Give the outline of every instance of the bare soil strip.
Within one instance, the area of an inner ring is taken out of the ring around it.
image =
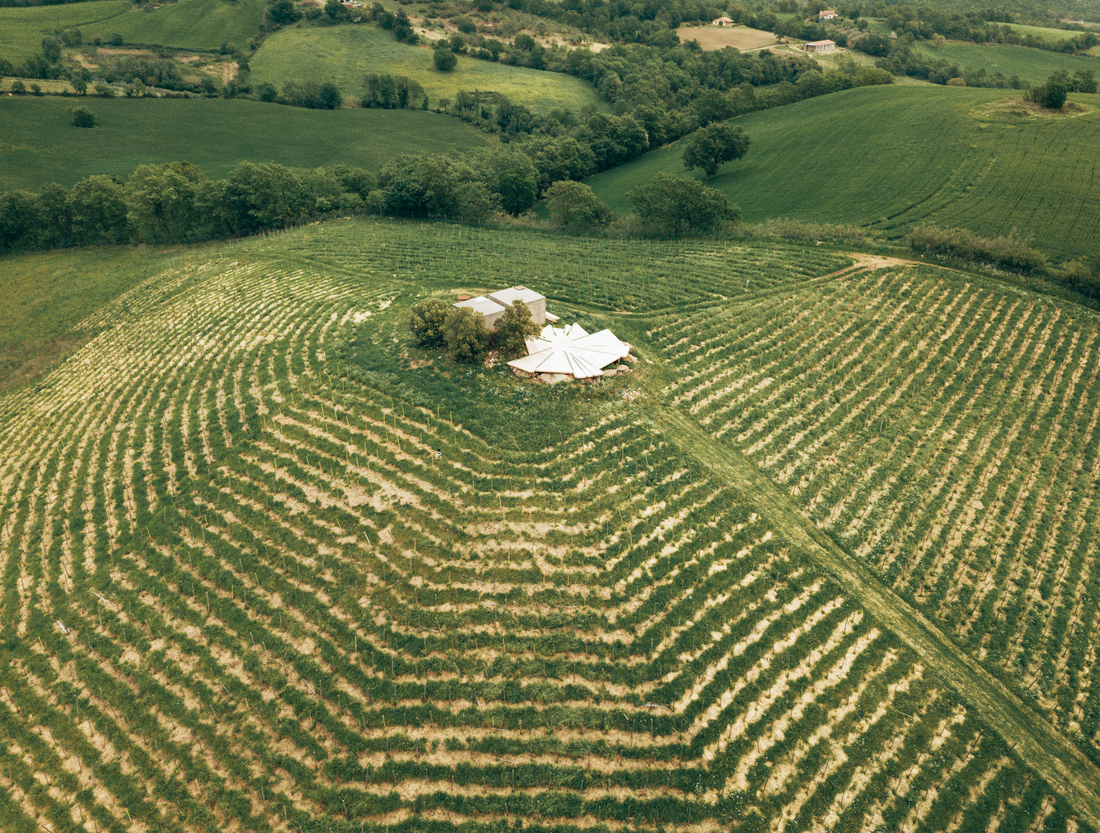
[[[990,723],[1026,764],[1062,793],[1068,802],[1094,826],[1100,826],[1100,770],[1033,708],[969,658],[919,612],[888,588],[864,565],[845,552],[802,515],[793,500],[736,449],[711,437],[687,416],[670,408],[654,413],[658,425],[663,426],[669,439],[689,449],[721,478],[752,495],[761,511],[767,513],[774,528],[825,568],[874,618],[908,644],[928,667]]]

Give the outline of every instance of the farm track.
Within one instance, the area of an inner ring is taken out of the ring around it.
[[[763,244],[676,243],[626,247],[462,227],[366,222],[320,225],[189,255],[96,317],[102,332],[38,386],[0,398],[0,732],[0,821],[13,830],[340,830],[491,830],[522,820],[529,829],[720,830],[739,823],[801,832],[825,829],[1090,829],[1087,819],[1020,758],[936,669],[891,632],[877,612],[834,580],[771,515],[775,505],[693,452],[730,448],[696,426],[673,434],[647,411],[661,368],[643,360],[624,378],[563,401],[492,371],[447,375],[410,366],[404,316],[429,275],[451,260],[475,286],[533,262],[564,274],[561,304],[591,284],[634,331],[684,305],[683,323],[708,323],[704,361],[728,362],[721,326],[706,305],[740,303],[745,331],[763,342],[754,387],[795,329],[772,334],[753,317],[777,312],[824,332],[850,302],[793,316],[805,287],[840,293],[861,274],[844,255]],[[544,422],[542,430],[494,432],[513,408]],[[837,378],[871,371],[873,352],[836,360]],[[857,332],[888,334],[892,323],[860,321],[844,332],[854,347]],[[941,296],[936,311],[999,306]],[[685,406],[699,375],[681,363]],[[652,340],[685,345],[672,322]],[[355,343],[367,345],[366,371],[356,373]],[[888,292],[893,281],[885,269],[872,288]]]

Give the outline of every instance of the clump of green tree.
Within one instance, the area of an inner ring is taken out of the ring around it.
[[[1097,89],[1097,83],[1094,73],[1090,70],[1079,70],[1071,75],[1067,70],[1057,70],[1049,76],[1044,84],[1031,87],[1024,98],[1040,105],[1045,108],[1055,110],[1061,110],[1070,92],[1089,93],[1095,93]]]
[[[408,322],[409,329],[418,345],[428,349],[444,348],[455,361],[467,363],[481,361],[490,349],[497,348],[504,357],[523,354],[526,349],[526,339],[538,335],[540,328],[533,322],[530,310],[523,302],[518,300],[505,310],[492,332],[487,329],[482,315],[467,307],[456,307],[436,298],[428,298],[413,305]]]
[[[689,232],[700,233],[714,232],[726,223],[734,223],[740,221],[740,209],[729,202],[725,195],[689,176],[659,173],[649,182],[632,189],[627,195],[634,207],[638,218],[644,226],[663,234],[678,235]]]
[[[82,107],[75,107],[70,111],[73,117],[73,126],[81,128],[94,128],[97,124],[97,120],[95,114],[86,108]]]
[[[364,94],[361,101],[362,107],[385,109],[427,109],[428,99],[424,89],[420,83],[405,76],[380,73],[368,73],[365,77]]]
[[[534,322],[529,307],[517,298],[505,311],[497,323],[492,334],[492,342],[506,358],[526,354],[526,340],[540,334],[540,327]]]
[[[560,181],[553,184],[546,192],[546,204],[554,224],[563,230],[577,232],[596,231],[609,225],[614,220],[614,212],[598,198],[587,184],[573,181]]]
[[[364,201],[377,187],[376,177],[369,171],[342,165],[297,172],[273,163],[258,165],[242,163],[223,180],[210,180],[198,167],[181,161],[156,165],[140,165],[126,182],[116,176],[94,176],[81,180],[69,191],[51,184],[38,191],[17,191],[0,194],[0,252],[133,242],[164,243],[184,242],[249,235],[268,229],[281,228],[327,212],[363,210]]]
[[[714,176],[722,163],[743,158],[747,152],[751,141],[749,136],[743,132],[741,127],[719,122],[700,129],[687,140],[682,156],[685,167],[688,171],[698,168],[702,169],[708,179]]]

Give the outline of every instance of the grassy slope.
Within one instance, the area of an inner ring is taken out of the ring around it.
[[[313,167],[339,162],[374,168],[402,152],[441,152],[455,148],[470,148],[486,144],[483,134],[453,118],[425,112],[359,110],[315,111],[242,100],[233,101],[196,99],[168,100],[89,99],[81,103],[96,114],[101,126],[88,131],[71,127],[68,109],[75,104],[72,99],[26,97],[0,99],[0,146],[6,149],[0,160],[0,189],[30,188],[53,181],[67,186],[90,174],[114,173],[125,177],[139,164],[177,160],[192,161],[213,177],[222,176],[242,161],[274,161],[288,166]]]
[[[64,28],[78,27],[89,37],[96,23],[102,21],[116,21],[133,7],[124,0],[95,0],[95,2],[74,3],[65,5],[22,8],[0,8],[0,55],[16,63],[41,52],[41,42],[44,37]],[[104,23],[103,27],[109,29],[112,24]]]
[[[242,45],[258,31],[263,19],[264,0],[240,0],[234,3],[223,0],[180,0],[149,13],[136,9],[119,18],[86,27],[85,36],[97,34],[107,37],[113,33],[120,33],[128,44],[157,44],[176,48],[204,50],[216,49],[226,40]]]
[[[1100,136],[1100,97],[1073,95],[1090,108],[1085,114],[1066,118],[1016,116],[995,112],[995,102],[1011,99],[1019,93],[927,87],[881,87],[859,89],[737,119],[754,142],[744,161],[724,165],[710,184],[726,193],[750,222],[776,217],[865,225],[898,237],[922,222],[970,228],[981,234],[995,236],[1019,230],[1056,259],[1076,257],[1094,250],[1100,238],[1100,191],[1095,190],[1100,164],[1092,150]],[[659,172],[683,172],[680,143],[589,180],[597,194],[620,212],[630,212],[626,192]]]
[[[80,327],[81,322],[101,306],[136,285],[161,268],[173,256],[148,249],[126,248],[84,249],[77,257],[68,252],[49,252],[9,256],[4,259],[4,279],[0,284],[0,391],[19,384],[37,376],[95,332]]]
[[[931,45],[924,43],[919,47],[928,57],[942,58],[974,71],[985,70],[988,77],[1000,72],[1007,77],[1016,75],[1027,84],[1040,84],[1053,72],[1060,69],[1071,71],[1082,70],[1100,71],[1100,61],[1091,57],[1067,55],[1040,49],[1010,45],[982,45],[966,43],[947,43],[938,50],[932,49]]]
[[[439,98],[452,98],[461,90],[497,91],[538,112],[560,107],[575,109],[588,104],[604,110],[607,106],[588,83],[566,75],[515,67],[459,56],[456,69],[448,74],[433,69],[431,52],[427,48],[412,47],[397,43],[390,33],[370,25],[346,25],[341,27],[292,29],[279,32],[267,39],[251,63],[253,83],[270,82],[279,87],[286,80],[320,79],[333,81],[347,94],[362,94],[364,76],[370,72],[403,75],[417,80],[426,90],[434,107]]]
[[[349,804],[349,821],[387,826],[398,810],[417,818],[445,793],[467,800],[447,815],[473,833],[520,818],[564,825],[605,812],[628,832],[685,817],[676,800],[691,797],[707,830],[729,825],[702,790],[733,789],[735,767],[761,753],[769,763],[750,769],[736,810],[763,814],[772,830],[800,810],[803,784],[817,791],[799,830],[827,829],[826,811],[855,803],[844,829],[867,829],[885,802],[884,830],[940,828],[963,816],[980,830],[1026,803],[1001,829],[1038,829],[1053,795],[1025,766],[1030,762],[1086,818],[1096,818],[1092,769],[1062,778],[1033,707],[989,684],[951,645],[823,536],[728,437],[672,401],[661,378],[700,383],[715,377],[675,359],[678,340],[706,349],[708,367],[746,356],[723,340],[762,307],[776,311],[778,329],[804,318],[794,294],[839,310],[845,279],[811,281],[847,261],[820,249],[704,241],[641,244],[429,224],[363,221],[310,226],[289,234],[187,250],[148,266],[149,284],[99,317],[103,338],[35,390],[1,397],[0,508],[7,509],[9,566],[0,617],[8,691],[0,707],[8,739],[0,759],[17,778],[0,784],[6,822],[30,830],[30,810],[10,799],[42,775],[69,785],[61,764],[79,752],[92,789],[36,793],[33,807],[107,817],[127,811],[152,829],[225,829],[184,786],[208,778],[244,829],[269,829],[269,815],[250,811],[270,801],[307,829],[326,806]],[[463,370],[408,346],[407,305],[420,296],[493,285],[510,272],[531,274],[563,313],[572,305],[636,341],[646,360],[629,377],[586,388],[529,386],[502,371]],[[4,261],[22,275],[114,270],[114,252],[66,252]],[[109,761],[118,745],[143,749],[163,737],[157,714],[166,714],[203,743],[175,743],[139,757],[141,777],[121,783]],[[356,321],[362,379],[330,377],[341,322]],[[429,742],[426,753],[396,748],[396,773],[351,769],[363,756],[389,767],[405,719]],[[85,720],[113,728],[110,752],[60,728]],[[714,709],[708,736],[677,745],[697,701]],[[73,661],[95,696],[74,695],[46,654]],[[851,316],[843,314],[839,356],[862,364],[864,338],[846,336]],[[32,727],[48,726],[58,741],[23,760]],[[534,417],[549,422],[516,443],[504,422]],[[949,796],[953,803],[893,800],[902,779],[909,794]],[[919,653],[872,635],[882,629],[923,644]],[[829,381],[808,373],[800,383],[817,402]],[[488,627],[503,647],[493,665],[482,659]],[[106,671],[118,668],[144,684],[138,697]],[[856,303],[881,303],[881,293],[856,282]],[[280,778],[261,783],[247,773],[267,761]],[[756,364],[798,352],[762,348],[753,351]],[[741,288],[745,270],[772,276],[773,282]],[[124,545],[108,546],[108,528],[122,517]],[[753,734],[733,740],[738,719],[752,713]],[[913,274],[914,302],[936,281]],[[641,696],[674,706],[640,714]],[[590,303],[592,279],[608,283],[602,301]],[[376,671],[380,647],[399,671]],[[820,658],[787,678],[811,647]],[[820,628],[792,630],[816,609]],[[216,726],[238,723],[250,730],[220,735]],[[234,775],[214,783],[211,761]],[[35,690],[61,692],[47,708]],[[284,708],[267,708],[260,695],[269,691]],[[704,742],[713,740],[714,761],[701,759]],[[446,656],[428,679],[419,668]],[[73,601],[95,593],[103,608]],[[605,800],[609,783],[626,807]],[[773,683],[784,700],[763,700]],[[457,769],[458,785],[438,790]]]

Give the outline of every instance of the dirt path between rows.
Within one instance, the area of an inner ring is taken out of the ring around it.
[[[694,455],[721,479],[732,483],[755,501],[754,508],[769,519],[775,530],[808,554],[882,625],[895,633],[917,653],[923,663],[964,699],[991,727],[1093,827],[1100,829],[1100,771],[1049,722],[956,646],[927,618],[883,584],[871,570],[840,548],[801,513],[794,501],[734,447],[711,436],[689,417],[670,405],[654,411],[655,422],[671,443]]]

